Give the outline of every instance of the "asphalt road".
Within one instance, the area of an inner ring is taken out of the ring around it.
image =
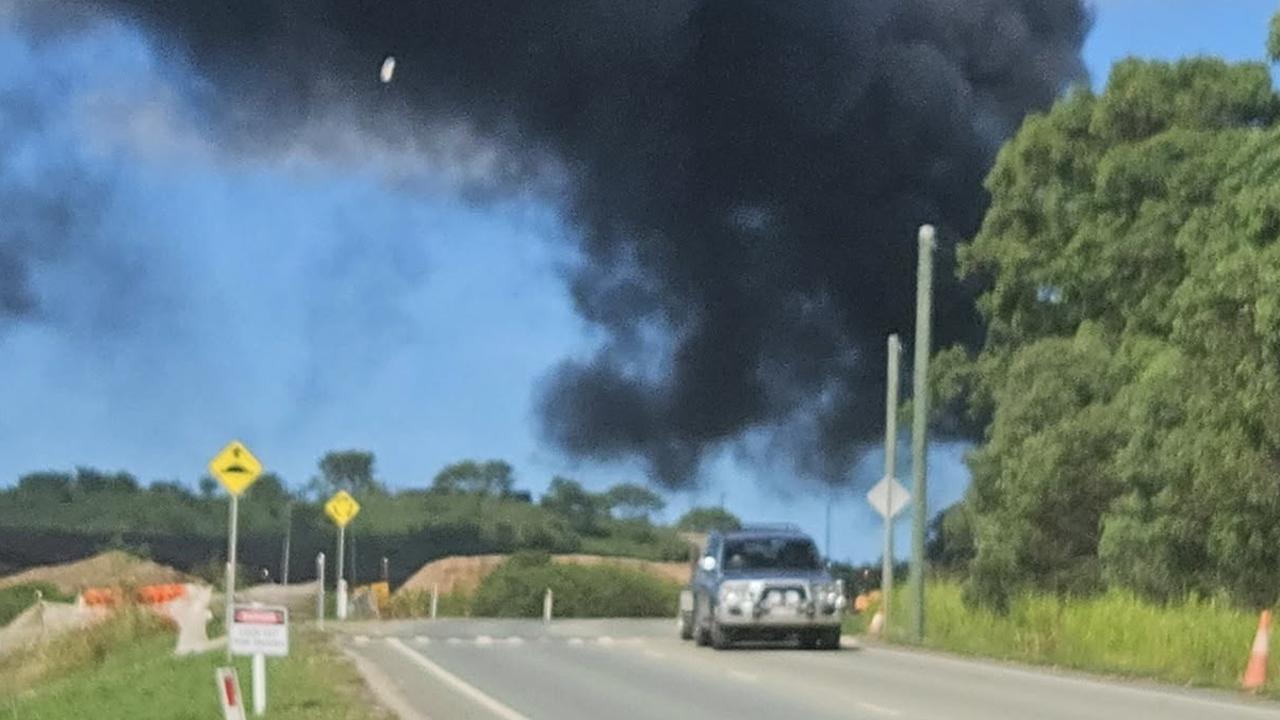
[[[902,650],[850,646],[838,651],[806,651],[783,647],[733,649],[719,652],[677,640],[674,621],[555,621],[549,628],[536,621],[442,620],[438,621],[352,624],[342,628],[340,639],[382,698],[406,720],[497,719],[617,720],[660,719],[877,720],[1132,720],[1150,718],[1164,720],[1280,720],[1280,705],[1231,693],[1195,691],[1140,684],[1112,682]]]

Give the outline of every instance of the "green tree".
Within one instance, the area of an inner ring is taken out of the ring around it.
[[[960,513],[973,544],[968,597],[1000,606],[1021,583],[1073,593],[1115,583],[1154,597],[1225,590],[1243,603],[1274,603],[1280,583],[1280,488],[1273,478],[1280,447],[1280,281],[1280,105],[1265,65],[1197,58],[1173,63],[1127,60],[1116,65],[1102,94],[1077,88],[1046,114],[1031,117],[1005,147],[987,181],[992,203],[979,234],[959,252],[961,274],[986,288],[978,302],[989,331],[979,354],[952,349],[940,355],[932,403],[982,441],[968,460],[974,478]]]
[[[604,494],[604,499],[610,511],[618,513],[623,517],[633,519],[647,518],[665,508],[666,503],[657,493],[641,485],[630,483],[622,483],[612,487]]]
[[[340,490],[345,490],[358,497],[380,493],[382,489],[380,484],[375,478],[375,457],[372,452],[359,450],[330,451],[321,458],[318,464],[320,475],[312,480],[311,487],[313,492],[320,497],[326,497]]]
[[[432,490],[439,493],[450,494],[465,494],[492,497],[506,497],[512,493],[514,484],[513,466],[502,460],[491,460],[483,462],[465,460],[447,466],[437,473],[432,482]]]
[[[683,531],[706,532],[715,530],[724,531],[741,529],[742,524],[738,517],[722,508],[714,507],[700,507],[690,509],[677,521],[676,528]]]
[[[601,524],[608,512],[608,501],[603,497],[588,491],[577,481],[559,476],[555,476],[540,501],[541,506],[567,520],[576,531],[588,534],[600,534]]]

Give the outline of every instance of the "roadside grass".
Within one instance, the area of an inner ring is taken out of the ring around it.
[[[387,608],[388,614],[392,619],[415,618],[425,618],[430,616],[431,591],[406,590],[392,595]],[[465,617],[471,614],[471,596],[462,590],[456,589],[446,593],[440,594],[437,603],[437,617]]]
[[[1106,675],[1149,679],[1189,686],[1238,688],[1257,625],[1258,615],[1212,599],[1190,598],[1172,604],[1155,604],[1116,589],[1094,597],[1063,598],[1041,593],[1026,593],[1014,599],[1006,616],[964,605],[961,585],[955,581],[935,580],[928,585],[925,647],[956,653],[1073,669]],[[908,645],[910,606],[906,592],[900,590],[894,594],[889,641]],[[876,608],[846,620],[845,632],[862,633]],[[1270,678],[1280,677],[1280,654],[1273,654],[1268,672]],[[1267,694],[1280,695],[1280,688]]]
[[[127,613],[83,633],[58,639],[42,650],[21,653],[0,663],[0,718],[7,720],[42,720],[56,718],[93,718],[97,720],[219,720],[221,713],[214,683],[214,669],[225,664],[225,655],[219,651],[181,658],[172,657],[174,638],[162,625],[139,612]],[[382,720],[391,717],[373,705],[351,663],[333,648],[326,636],[306,628],[296,628],[291,636],[291,655],[285,659],[268,659],[268,716],[280,720]],[[251,698],[250,665],[246,657],[235,661],[244,694]]]

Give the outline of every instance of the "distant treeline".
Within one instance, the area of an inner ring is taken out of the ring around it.
[[[281,578],[286,529],[290,540],[289,580],[293,582],[314,579],[316,554],[326,552],[332,573],[337,531],[322,512],[322,500],[337,489],[347,489],[357,496],[363,508],[347,533],[348,575],[361,582],[382,577],[381,558],[387,557],[390,580],[397,583],[431,560],[447,556],[536,550],[552,553],[582,552],[681,561],[689,559],[689,546],[675,528],[653,524],[649,516],[664,507],[660,497],[640,485],[624,484],[594,494],[573,480],[557,477],[536,504],[528,493],[514,488],[510,466],[500,461],[455,463],[442,470],[428,488],[392,492],[373,478],[373,454],[352,451],[327,455],[320,461],[320,474],[302,491],[291,491],[278,476],[266,474],[245,493],[240,504],[239,564],[243,575]],[[132,474],[81,468],[73,472],[43,472],[26,475],[14,487],[0,492],[0,573],[79,559],[106,549],[122,549],[217,582],[226,556],[227,502],[225,493],[207,477],[193,489],[176,482],[159,482],[143,487]],[[689,530],[736,524],[737,519],[721,510],[702,508],[687,514],[677,526]]]

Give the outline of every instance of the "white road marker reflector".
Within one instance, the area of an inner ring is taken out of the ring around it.
[[[475,644],[479,646],[489,646],[493,644],[493,638],[487,635],[480,635],[475,638]]]
[[[567,641],[569,645],[582,645],[584,641],[583,642],[583,638],[573,637]]]
[[[520,645],[524,643],[524,639],[520,637],[516,636],[511,636],[506,639],[506,643],[510,645]]]
[[[901,716],[903,712],[892,709],[866,702],[857,702],[858,706],[871,712],[889,716]]]
[[[529,720],[525,716],[479,690],[437,664],[410,649],[394,637],[387,642],[412,662],[454,689],[468,697],[495,715],[504,720]]]
[[[220,703],[225,720],[245,720],[245,713],[238,679],[234,668],[227,667],[215,669],[215,679],[218,686]]]
[[[597,639],[597,644],[607,646],[614,644],[614,639],[609,636],[602,636]]]

